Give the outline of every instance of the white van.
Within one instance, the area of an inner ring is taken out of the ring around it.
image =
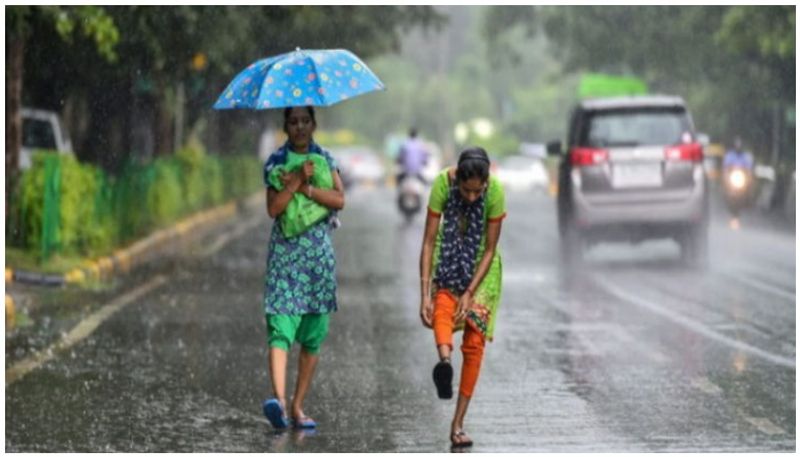
[[[68,134],[61,124],[58,114],[52,111],[27,108],[22,108],[21,112],[22,118],[22,145],[19,158],[19,169],[31,168],[33,151],[40,149],[58,151],[62,153],[73,154],[72,147]]]

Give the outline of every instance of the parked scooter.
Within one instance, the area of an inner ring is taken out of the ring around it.
[[[420,177],[413,175],[406,175],[398,184],[398,208],[405,218],[407,222],[411,222],[416,214],[422,209],[425,190],[425,184]]]

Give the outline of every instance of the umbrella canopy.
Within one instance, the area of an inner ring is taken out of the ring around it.
[[[239,73],[222,93],[214,105],[214,109],[266,109],[299,106],[328,106],[371,91],[382,90],[386,87],[377,77],[357,56],[345,49],[325,50],[298,50],[257,61]]]

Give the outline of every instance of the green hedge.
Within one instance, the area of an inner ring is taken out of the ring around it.
[[[200,145],[195,144],[181,149],[171,156],[159,158],[148,164],[129,163],[118,176],[109,176],[94,166],[79,163],[73,156],[44,151],[34,154],[32,167],[23,173],[17,190],[9,201],[6,242],[8,246],[23,248],[40,255],[42,262],[53,252],[69,255],[97,256],[197,211],[248,195],[261,187],[261,163],[256,157],[244,156],[219,157],[207,154]],[[55,215],[56,220],[48,225],[48,214]],[[49,214],[45,202],[50,206]]]

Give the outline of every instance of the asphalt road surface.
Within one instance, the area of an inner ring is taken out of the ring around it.
[[[356,189],[349,193],[342,226],[335,234],[340,309],[334,316],[305,410],[320,423],[316,432],[274,432],[261,414],[261,402],[270,395],[261,298],[269,222],[261,213],[242,217],[190,247],[178,260],[163,262],[96,291],[18,289],[41,307],[31,322],[6,337],[6,450],[14,452],[385,452],[447,452],[454,401],[438,400],[430,377],[436,354],[431,332],[419,324],[418,260],[423,219],[405,225],[395,208],[391,189]],[[559,261],[554,201],[545,195],[510,194],[500,243],[504,262],[504,288],[494,342],[488,344],[480,379],[464,426],[475,442],[472,452],[763,452],[796,450],[795,409],[795,234],[744,222],[737,232],[716,218],[711,229],[711,267],[703,272],[682,265],[677,244],[668,241],[598,246],[589,252],[581,271],[565,271]],[[8,381],[39,350],[45,349],[25,374]],[[289,386],[294,382],[296,347],[291,360]],[[61,337],[69,343],[53,349]],[[460,353],[453,360],[459,370]]]

